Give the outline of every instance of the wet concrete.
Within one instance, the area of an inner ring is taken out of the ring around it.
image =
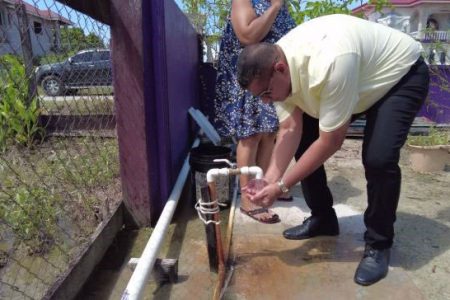
[[[285,229],[300,223],[309,215],[303,199],[296,196],[293,203],[277,203],[273,210],[280,215],[282,222],[275,225],[260,224],[241,214],[237,214],[235,219],[233,240],[234,258],[235,262],[232,280],[225,293],[224,299],[382,299],[424,299],[421,293],[408,276],[401,268],[393,267],[396,261],[392,262],[388,275],[385,279],[378,283],[369,287],[362,287],[353,282],[354,272],[360,260],[364,246],[362,235],[364,228],[361,214],[342,204],[335,206],[339,219],[341,234],[336,237],[320,237],[302,241],[285,240],[280,233]]]
[[[284,229],[298,224],[309,214],[302,197],[295,197],[294,203],[277,203],[274,209],[282,219],[281,223],[272,225],[260,224],[237,211],[234,220],[231,279],[224,293],[223,299],[396,299],[425,299],[420,291],[401,267],[396,262],[396,249],[393,250],[393,257],[387,278],[370,287],[363,287],[353,283],[353,275],[363,251],[362,233],[364,229],[361,213],[343,204],[335,205],[339,218],[341,233],[338,237],[321,237],[303,241],[284,240],[281,233]],[[216,273],[210,272],[204,227],[193,210],[186,206],[183,212],[176,217],[176,222],[170,225],[168,234],[158,257],[179,258],[178,282],[174,284],[157,282],[154,278],[150,279],[144,290],[144,299],[212,299],[217,277]],[[124,231],[119,235],[117,244],[112,247],[90,282],[77,299],[119,299],[133,272],[125,263],[132,257],[138,257],[151,233],[150,229],[142,229],[138,231]],[[224,237],[229,210],[223,210],[222,215],[222,232]]]

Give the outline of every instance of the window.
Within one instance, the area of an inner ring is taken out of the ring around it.
[[[6,17],[7,14],[2,10],[0,10],[0,44],[3,43],[7,42],[7,31],[8,29],[6,25],[8,25],[8,20]]]
[[[0,10],[0,26],[7,25],[6,15],[4,11],[2,10]]]
[[[34,24],[34,30],[35,34],[41,34],[42,32],[42,23],[38,22],[35,21]]]
[[[105,51],[101,50],[99,51],[95,51],[93,55],[93,60],[96,61],[109,61],[110,59],[110,53],[109,51]]]
[[[432,30],[439,30],[439,24],[435,19],[431,18],[430,17],[427,21],[427,25],[426,27]]]
[[[72,62],[75,63],[79,63],[88,62],[92,61],[92,57],[93,53],[91,52],[86,52],[75,55],[72,59]]]
[[[110,60],[110,52],[108,51],[100,51],[99,54],[99,60],[101,61],[105,61]]]

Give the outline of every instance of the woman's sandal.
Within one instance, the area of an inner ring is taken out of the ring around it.
[[[269,213],[269,212],[268,208],[262,208],[259,208],[251,210],[246,210],[242,208],[240,208],[241,212],[252,218],[257,221],[262,222],[260,223],[272,224],[280,222],[280,219],[278,215],[274,213],[271,218],[265,219],[258,219],[256,216],[256,215],[264,213]]]
[[[293,196],[290,196],[286,197],[279,197],[278,196],[277,201],[288,202],[292,202],[293,200]]]

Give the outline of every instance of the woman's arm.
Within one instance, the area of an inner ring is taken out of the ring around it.
[[[272,0],[270,8],[264,12],[264,14],[258,17],[255,12],[251,4],[251,0],[232,0],[231,21],[235,34],[243,45],[253,44],[261,41],[269,32],[277,16],[279,11],[283,4],[283,0]]]

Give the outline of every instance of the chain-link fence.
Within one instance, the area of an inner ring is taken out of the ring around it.
[[[110,50],[110,28],[56,0],[0,0],[0,299],[39,299],[49,297],[54,286],[64,278],[92,240],[93,233],[111,217],[121,200],[117,141],[116,137]],[[184,263],[179,265],[180,282],[176,286],[151,286],[149,295],[162,297],[168,293],[181,297],[201,295],[204,290],[212,291],[216,279],[210,271],[203,223],[198,220],[193,209],[194,203],[184,203],[166,238],[168,244],[161,252],[161,257],[178,258]],[[192,1],[180,0],[184,10],[202,37],[204,49],[203,60],[214,64],[217,58],[222,31],[231,6],[231,0]],[[305,5],[305,10],[300,12],[300,1],[286,0],[298,23],[321,12],[318,7]],[[222,210],[222,234],[226,234],[228,210]],[[142,252],[139,248],[121,256],[139,257]],[[196,287],[187,290],[187,275]],[[117,251],[127,250],[128,245],[118,244]],[[121,292],[128,278],[123,278]],[[134,235],[126,233],[127,239]],[[208,73],[205,77],[214,80]],[[349,4],[355,1],[342,1]],[[125,273],[121,277],[131,276]]]
[[[48,296],[55,283],[61,280],[90,242],[92,235],[102,222],[107,221],[121,201],[117,141],[115,137],[115,124],[110,52],[110,28],[54,0],[0,0],[0,299],[40,299]]]

